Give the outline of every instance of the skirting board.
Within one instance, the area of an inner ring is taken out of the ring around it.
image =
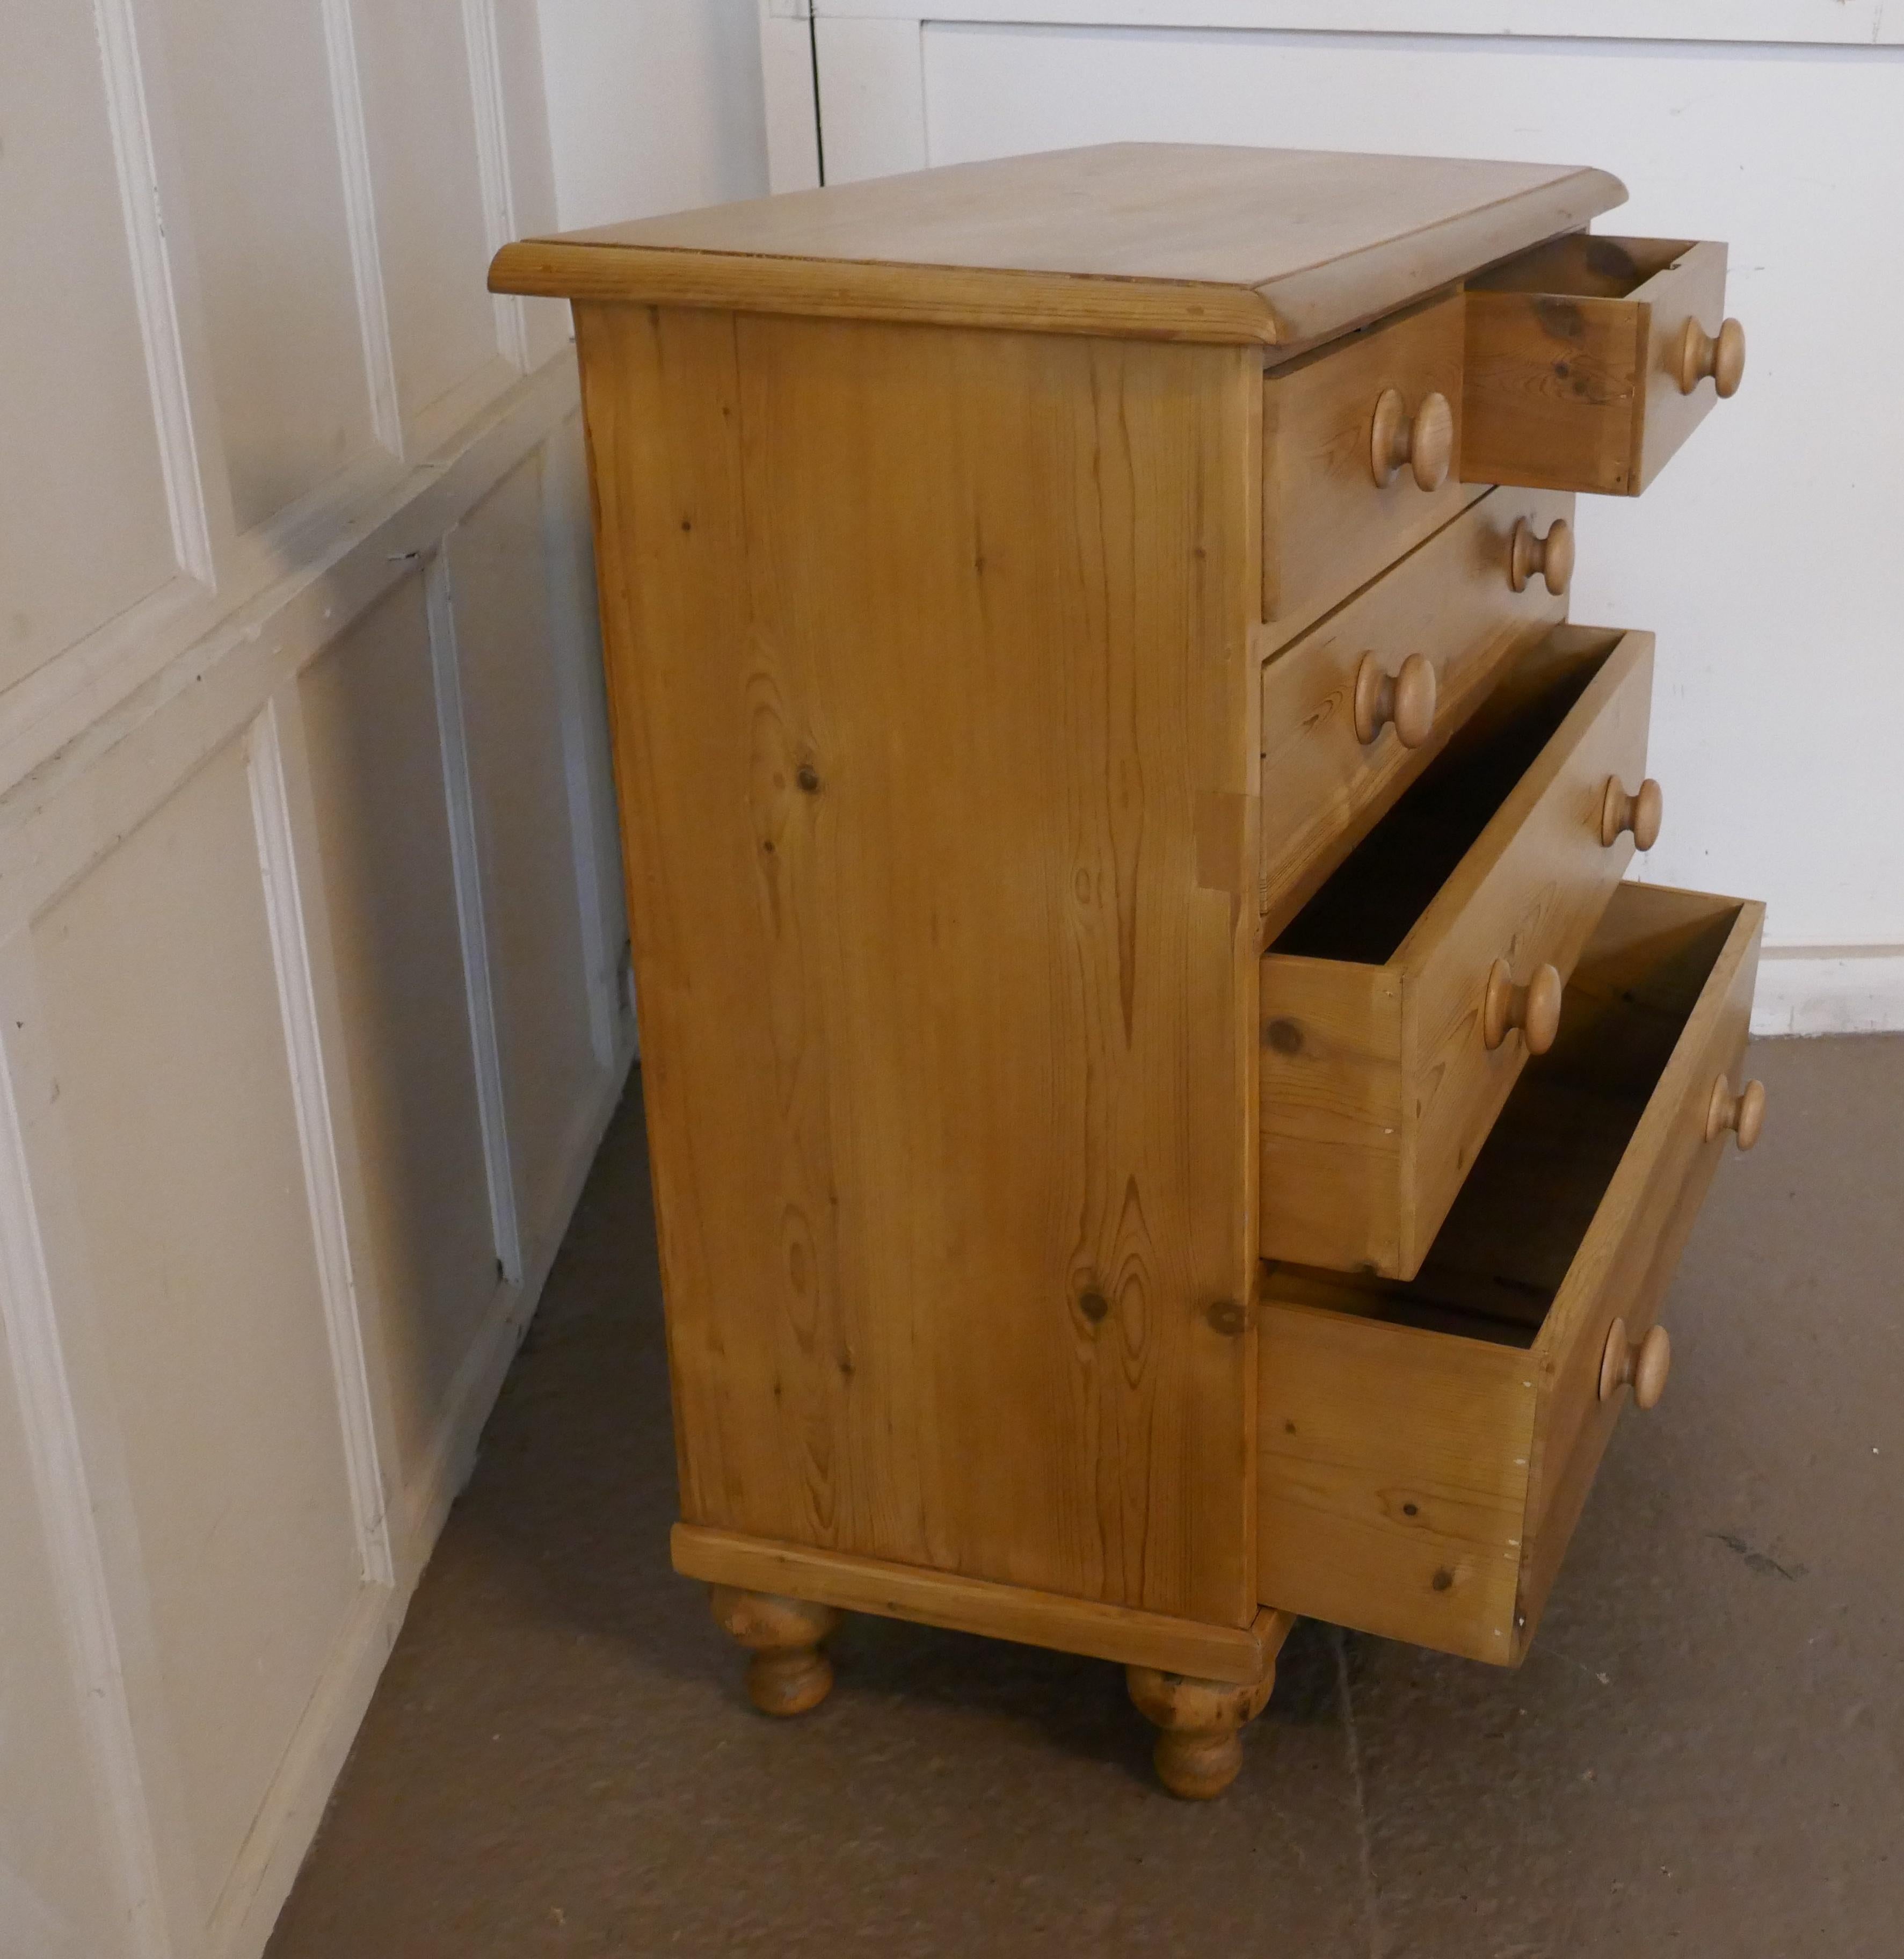
[[[1751,1024],[1751,1033],[1760,1037],[1904,1032],[1904,945],[1769,948],[1761,954]]]

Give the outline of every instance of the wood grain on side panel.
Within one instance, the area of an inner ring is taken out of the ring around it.
[[[1239,351],[585,303],[578,309],[685,1518],[689,1522],[1236,1626],[1252,1618],[1253,1344],[1246,1313],[1255,1248],[1254,722],[1247,628],[1258,596],[1258,368]]]

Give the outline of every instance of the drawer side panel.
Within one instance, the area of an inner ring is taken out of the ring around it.
[[[1262,961],[1260,979],[1261,1138],[1260,1220],[1265,1256],[1334,1268],[1390,1268],[1397,1256],[1401,1215],[1402,1001],[1398,976],[1384,969],[1271,954]]]

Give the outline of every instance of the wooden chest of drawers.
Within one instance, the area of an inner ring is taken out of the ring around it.
[[[1764,1099],[1739,1078],[1762,915],[1754,903],[1620,882],[1661,820],[1645,767],[1651,637],[1565,624],[1575,492],[1637,493],[1741,371],[1743,337],[1722,315],[1724,247],[1589,234],[1622,188],[1593,170],[1243,150],[1122,146],[925,173],[507,247],[491,283],[575,303],[667,1310],[682,1508],[673,1557],[746,1647],[757,1704],[795,1713],[827,1691],[823,1640],[843,1608],[918,1619],[1123,1662],[1170,1788],[1210,1795],[1228,1782],[1296,1613],[1506,1663],[1524,1653],[1618,1410],[1657,1399],[1668,1354],[1657,1310],[1728,1129],[1750,1146]]]

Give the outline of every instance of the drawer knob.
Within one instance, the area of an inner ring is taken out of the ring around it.
[[[1490,972],[1484,1001],[1483,1031],[1485,1046],[1490,1051],[1499,1048],[1510,1029],[1520,1028],[1530,1055],[1541,1055],[1550,1048],[1557,1034],[1563,989],[1560,977],[1552,964],[1541,964],[1525,986],[1515,985],[1507,960],[1497,958]]]
[[[1598,1396],[1603,1402],[1610,1399],[1622,1386],[1632,1387],[1635,1406],[1642,1411],[1652,1409],[1661,1399],[1670,1370],[1671,1354],[1670,1338],[1663,1327],[1655,1325],[1636,1344],[1631,1341],[1624,1319],[1616,1318],[1610,1329],[1601,1361]]]
[[[1423,491],[1434,491],[1445,481],[1452,462],[1454,430],[1452,412],[1446,398],[1438,392],[1425,395],[1412,419],[1408,416],[1402,395],[1393,388],[1385,389],[1378,399],[1372,422],[1370,450],[1372,472],[1376,485],[1386,487],[1404,465],[1410,468],[1416,484]]]
[[[1557,596],[1567,591],[1575,564],[1575,544],[1570,525],[1563,519],[1555,519],[1544,538],[1537,536],[1531,523],[1523,517],[1517,520],[1512,535],[1509,567],[1511,589],[1517,592],[1525,589],[1534,572],[1541,572],[1549,593]]]
[[[1604,847],[1611,847],[1622,833],[1631,830],[1638,851],[1649,851],[1658,840],[1663,817],[1663,795],[1658,782],[1649,777],[1643,780],[1637,792],[1629,795],[1618,776],[1609,777],[1603,795],[1600,822],[1600,839]]]
[[[1375,741],[1385,725],[1392,723],[1398,741],[1405,748],[1417,748],[1426,741],[1433,727],[1437,687],[1436,669],[1427,657],[1417,652],[1407,657],[1397,675],[1388,674],[1375,654],[1365,653],[1357,670],[1353,705],[1355,730],[1358,740],[1365,746]]]
[[[1767,1095],[1761,1081],[1749,1081],[1736,1096],[1732,1093],[1728,1078],[1722,1074],[1715,1081],[1709,1102],[1705,1129],[1705,1141],[1715,1142],[1728,1130],[1735,1132],[1740,1151],[1753,1148],[1763,1130]]]
[[[1746,353],[1744,331],[1737,319],[1724,319],[1717,336],[1708,335],[1695,317],[1687,320],[1680,344],[1677,378],[1681,393],[1690,395],[1705,377],[1712,378],[1718,396],[1728,398],[1737,391],[1744,375]]]

